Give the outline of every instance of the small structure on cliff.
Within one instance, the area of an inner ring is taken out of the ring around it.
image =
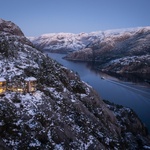
[[[34,92],[36,91],[37,83],[37,79],[33,77],[30,77],[26,78],[22,81],[18,80],[12,81],[7,83],[6,79],[2,77],[0,79],[0,95],[6,94],[4,93],[8,90],[9,91],[22,93],[27,92],[31,93],[29,92]]]
[[[2,76],[0,79],[0,95],[3,95],[6,91],[6,81]]]
[[[26,92],[32,92],[36,91],[37,81],[38,80],[34,77],[29,77],[25,79],[25,88]]]

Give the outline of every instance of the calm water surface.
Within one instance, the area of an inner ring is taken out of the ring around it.
[[[86,63],[68,61],[61,58],[66,55],[62,54],[48,53],[49,57],[50,57],[56,60],[61,64],[72,70],[80,75],[81,79],[86,82],[94,88],[99,94],[101,98],[108,100],[117,104],[120,104],[124,106],[132,108],[138,115],[140,118],[148,128],[149,132],[150,130],[150,87],[139,85],[130,82],[124,82],[117,79],[108,75],[95,71],[97,70],[90,69]]]

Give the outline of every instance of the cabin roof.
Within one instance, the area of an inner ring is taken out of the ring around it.
[[[38,80],[34,77],[29,77],[24,79],[26,80],[24,81],[36,81]]]
[[[6,81],[5,78],[1,77],[0,78],[0,82],[5,82]]]

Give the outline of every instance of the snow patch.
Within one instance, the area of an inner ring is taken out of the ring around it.
[[[87,96],[86,94],[81,94],[80,97],[81,95],[81,99]]]
[[[28,145],[31,147],[37,147],[41,146],[41,144],[37,139],[33,139],[35,140]]]
[[[150,146],[145,146],[147,145],[143,146],[144,149],[150,149]]]

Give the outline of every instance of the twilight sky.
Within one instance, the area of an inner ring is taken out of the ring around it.
[[[45,33],[72,32],[71,33],[89,32],[102,30],[113,29],[127,28],[131,27],[150,26],[150,0],[0,0],[0,18],[5,20],[9,20],[17,24],[22,30],[26,36],[38,36]]]

